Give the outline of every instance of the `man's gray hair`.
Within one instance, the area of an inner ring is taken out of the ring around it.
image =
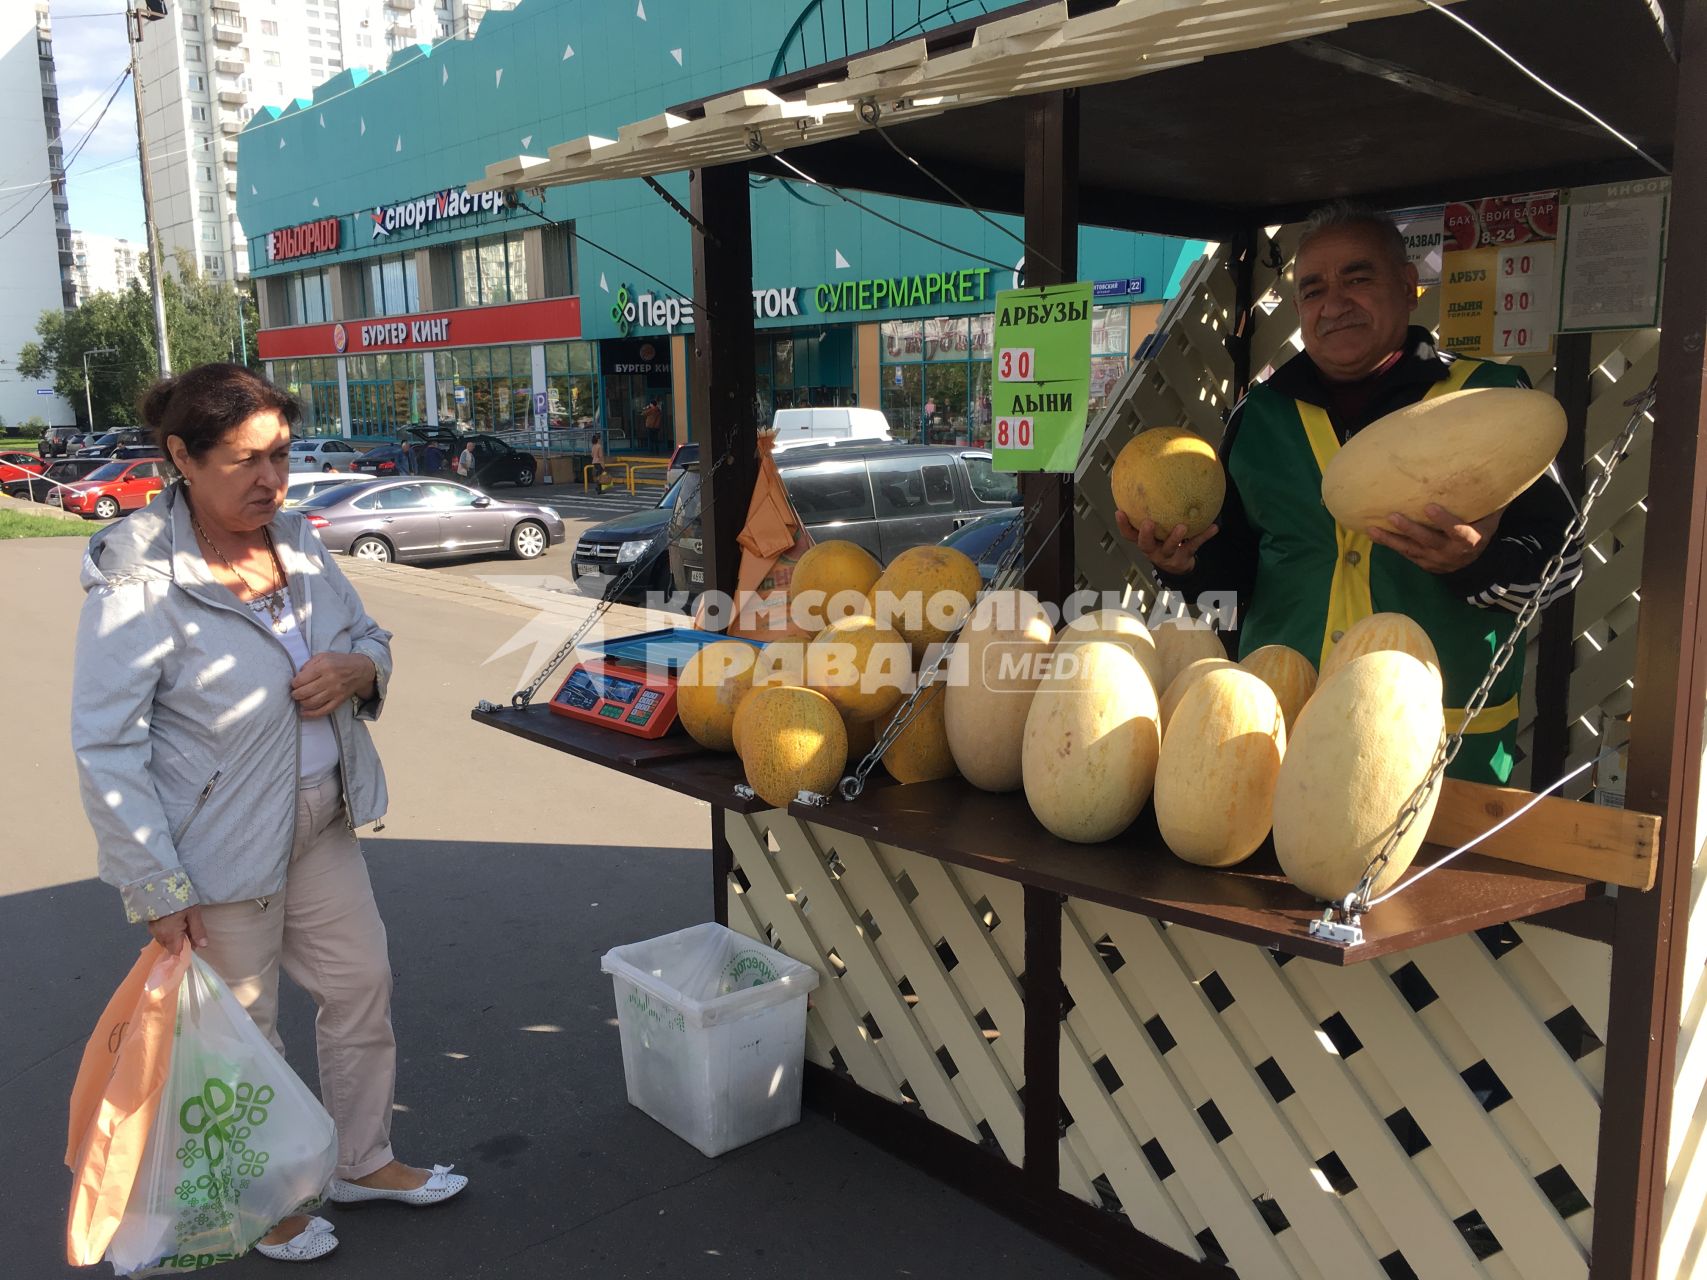
[[[1406,242],[1392,217],[1384,211],[1363,203],[1342,199],[1317,207],[1307,218],[1299,244],[1299,253],[1317,236],[1328,231],[1346,229],[1368,230],[1373,233],[1383,250],[1401,268],[1409,261]]]

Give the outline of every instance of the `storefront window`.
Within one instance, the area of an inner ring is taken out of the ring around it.
[[[593,376],[594,348],[590,342],[546,343],[547,396],[549,424],[553,429],[594,427],[598,420],[598,379]]]
[[[762,425],[770,425],[777,410],[785,408],[850,406],[857,403],[854,374],[854,331],[851,327],[762,334],[755,343],[755,420]]]
[[[929,318],[923,322],[923,354],[926,361],[966,360],[968,352],[968,322],[966,317]]]
[[[508,299],[514,302],[526,301],[529,296],[527,277],[527,256],[524,236],[520,232],[505,236],[504,245],[507,259]]]
[[[495,238],[478,242],[477,249],[480,277],[480,298],[482,305],[507,304],[509,297],[503,239]]]
[[[440,350],[434,356],[439,422],[446,425],[454,423],[490,431],[520,430],[534,427],[531,347],[504,346]],[[589,375],[552,374],[553,368],[590,367],[590,353],[576,350],[589,347],[588,343],[546,344],[546,390],[552,426],[570,426],[568,415],[575,411],[591,418],[597,415],[596,380]]]
[[[336,360],[329,358],[305,358],[292,360],[275,361],[273,366],[275,382],[300,402],[303,414],[298,433],[305,436],[338,436],[342,434]]]
[[[479,281],[479,261],[475,244],[473,242],[462,245],[456,259],[457,269],[456,293],[459,307],[474,307],[480,304]]]
[[[409,314],[419,310],[418,271],[414,253],[369,260],[365,276],[365,310],[369,316],[392,316]]]

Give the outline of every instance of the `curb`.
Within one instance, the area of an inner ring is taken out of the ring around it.
[[[14,511],[20,514],[24,514],[88,524],[98,528],[112,522],[99,520],[89,521],[75,513],[68,513],[59,508],[50,505],[11,497],[0,493],[0,510]]]

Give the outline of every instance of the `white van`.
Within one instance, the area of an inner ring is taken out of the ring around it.
[[[889,424],[881,411],[869,408],[851,407],[807,407],[777,409],[772,426],[776,433],[775,451],[779,453],[791,447],[808,444],[851,442],[883,443],[892,441]]]

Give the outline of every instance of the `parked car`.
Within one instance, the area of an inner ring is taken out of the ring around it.
[[[161,456],[158,446],[153,443],[120,445],[110,456],[110,460],[127,460],[139,458],[157,458]]]
[[[776,467],[798,516],[815,539],[846,539],[858,543],[884,564],[908,547],[937,542],[956,528],[989,513],[1013,506],[1019,499],[1016,476],[995,472],[988,450],[946,446],[852,443],[804,445],[776,458]],[[687,472],[669,523],[672,581],[678,589],[697,594],[704,586],[702,541],[700,535],[700,479],[697,466]]]
[[[442,428],[430,435],[424,430],[412,430],[410,434],[423,444],[432,439],[439,442],[445,454],[443,466],[451,471],[463,445],[472,440],[475,450],[476,474],[465,478],[468,483],[483,487],[504,483],[527,487],[534,484],[539,471],[537,458],[532,454],[519,451],[504,441],[486,434],[458,435]],[[353,469],[381,477],[392,477],[402,474],[402,449],[395,445],[384,445],[368,451],[353,462]],[[421,450],[417,449],[417,466],[421,460]]]
[[[110,460],[80,480],[56,490],[62,509],[90,518],[111,519],[123,513],[141,508],[166,486],[168,473],[165,461],[156,455],[152,458],[129,460]]]
[[[77,427],[49,427],[41,437],[39,448],[40,455],[45,458],[66,457],[76,443],[81,441],[82,435]]]
[[[666,484],[673,486],[686,470],[698,465],[700,450],[698,442],[685,442],[676,446],[669,461],[666,477]]]
[[[107,464],[105,460],[96,458],[82,459],[68,458],[52,462],[40,476],[33,476],[5,481],[2,489],[8,497],[41,502],[56,500],[57,487],[82,479],[98,468]]]
[[[93,456],[110,457],[117,448],[129,445],[146,445],[151,443],[150,434],[145,428],[126,428],[107,432],[84,444],[77,449],[75,456]]]
[[[631,563],[649,553],[653,544],[667,533],[671,514],[685,485],[679,477],[665,492],[655,507],[623,515],[584,530],[576,544],[572,559],[572,576],[578,582],[584,573],[612,578],[624,572]],[[659,555],[647,573],[634,583],[624,599],[642,601],[649,592],[668,592],[673,588],[668,555]]]
[[[1019,528],[1020,508],[1016,506],[981,516],[957,528],[941,540],[942,545],[958,549],[975,561],[984,585],[990,584],[1001,561],[1012,545]]]
[[[413,560],[505,551],[522,559],[534,559],[566,538],[562,518],[550,507],[519,501],[496,499],[468,485],[441,479],[405,477],[357,486],[341,486],[310,499],[298,507],[331,550],[374,561]]]
[[[778,409],[771,424],[776,434],[775,450],[779,452],[806,444],[861,441],[871,443],[891,442],[892,437],[888,421],[880,410],[855,407],[804,407]]]
[[[290,449],[290,467],[292,471],[312,470],[321,471],[343,470],[351,466],[360,453],[353,445],[340,438],[293,439]]]
[[[336,488],[353,485],[358,486],[374,483],[375,477],[355,472],[305,472],[292,475],[287,483],[283,507],[290,508],[297,506],[311,498]]]
[[[43,458],[37,454],[18,451],[0,452],[0,484],[25,479],[30,476],[41,474],[47,465]]]

